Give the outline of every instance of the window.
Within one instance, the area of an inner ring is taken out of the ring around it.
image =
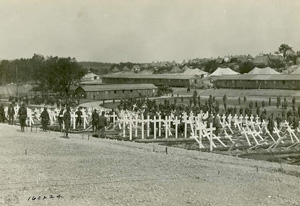
[[[115,95],[117,92],[115,89],[114,91]]]
[[[282,83],[285,84],[285,80],[283,80]]]
[[[133,90],[130,90],[130,92],[133,92]]]
[[[105,94],[108,95],[108,91],[105,91]]]
[[[125,93],[125,90],[123,90],[123,93]]]

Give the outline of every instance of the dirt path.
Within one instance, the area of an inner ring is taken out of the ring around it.
[[[168,154],[166,154],[164,146],[92,138],[88,140],[86,136],[71,134],[71,139],[63,139],[61,133],[53,133],[31,132],[21,133],[19,127],[0,124],[0,205],[152,205],[243,205],[300,205],[300,178],[295,176],[300,172],[300,167],[296,166],[266,162],[243,159],[233,157],[174,148],[168,148]],[[27,200],[33,196],[47,196],[45,200]],[[50,195],[60,195],[64,198],[49,199]]]

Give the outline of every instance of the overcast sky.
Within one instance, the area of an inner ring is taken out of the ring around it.
[[[0,59],[31,58],[35,52],[46,56],[74,57],[79,61],[124,62],[147,62],[169,60],[180,61],[184,59],[222,56],[226,55],[247,54],[255,55],[261,52],[267,53],[276,51],[281,43],[285,43],[292,46],[295,51],[300,50],[300,0],[169,0],[85,0],[79,1],[59,0],[42,0],[38,1],[30,0],[23,1],[9,0],[0,0],[0,24],[1,28],[0,39]]]

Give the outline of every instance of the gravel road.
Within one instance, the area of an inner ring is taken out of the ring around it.
[[[4,124],[0,124],[0,205],[94,205],[198,205],[224,206],[229,205],[254,205],[300,205],[300,167],[291,165],[243,159],[235,157],[168,147],[166,152],[166,147],[153,144],[146,144],[94,138],[71,133],[70,139],[65,139],[61,133],[29,132],[22,133],[19,127]]]

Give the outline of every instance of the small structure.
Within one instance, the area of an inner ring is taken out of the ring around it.
[[[114,73],[120,72],[120,70],[116,67],[114,67],[111,72]]]
[[[170,71],[170,73],[182,73],[182,71],[178,66],[174,66]]]
[[[74,95],[80,96],[86,98],[86,99],[97,100],[108,100],[112,99],[131,98],[135,98],[143,96],[150,97],[154,97],[157,93],[157,87],[152,84],[125,84],[127,85],[121,84],[112,84],[110,85],[82,85],[78,87],[77,88],[74,93]]]
[[[215,70],[211,75],[210,73],[210,77],[218,76],[229,75],[238,75],[239,73],[234,71],[229,68],[219,68],[221,67],[217,68],[217,70]]]
[[[180,69],[184,72],[190,69],[186,64],[183,68]]]
[[[81,80],[81,81],[85,82],[83,81],[91,81],[99,79],[99,75],[97,75],[89,71],[89,72],[82,77]]]
[[[138,73],[140,70],[140,66],[139,65],[135,65],[132,67],[132,71],[136,73]]]
[[[300,74],[289,75],[279,74],[244,74],[242,75],[233,75],[221,76],[214,80],[214,85],[218,88],[243,89],[292,89],[299,90],[300,88]]]
[[[125,66],[122,71],[125,72],[132,71],[126,66]]]
[[[157,86],[161,86],[182,87],[186,87],[194,85],[198,83],[198,81],[201,81],[199,76],[197,75],[188,75],[182,74],[178,75],[174,74],[136,74],[132,73],[134,74],[108,74],[104,76],[102,76],[102,79],[103,83],[108,84],[153,84]]]
[[[254,69],[249,72],[249,74],[280,74],[280,73],[269,67],[263,68],[259,68],[255,67]]]
[[[208,73],[197,68],[193,69],[188,69],[182,74],[187,75],[197,75],[203,78],[203,77],[207,77],[208,75]]]
[[[269,66],[271,62],[270,59],[268,55],[258,55],[258,57],[257,55],[253,61],[253,64],[256,66],[262,67],[266,67]]]

